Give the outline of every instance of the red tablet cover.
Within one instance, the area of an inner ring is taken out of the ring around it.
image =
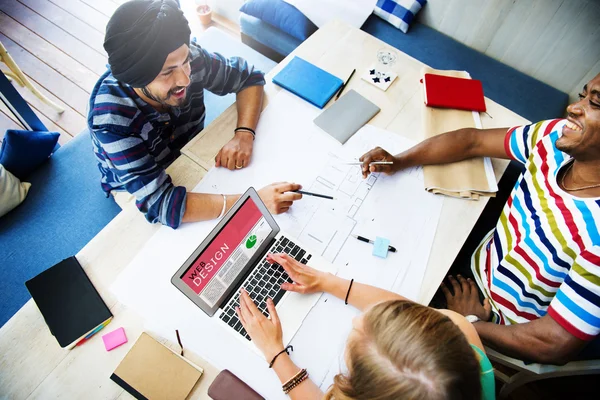
[[[432,74],[425,74],[423,82],[425,93],[425,105],[432,107],[436,107],[457,109],[484,112],[486,108],[481,81],[477,80],[451,77]]]

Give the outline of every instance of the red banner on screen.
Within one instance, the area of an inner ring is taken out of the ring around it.
[[[205,287],[239,245],[262,216],[262,214],[252,199],[248,199],[244,204],[200,256],[195,261],[182,278],[182,280],[198,295]]]

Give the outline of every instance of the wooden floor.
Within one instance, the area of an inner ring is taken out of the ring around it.
[[[15,84],[16,88],[49,130],[60,132],[60,144],[66,143],[86,127],[86,111],[90,93],[100,75],[106,71],[107,57],[103,44],[105,28],[110,17],[117,7],[127,0],[0,0],[0,40],[18,65],[37,88],[49,98],[64,108],[65,112],[60,114],[34,96],[30,91]],[[194,2],[190,0],[182,0],[182,7],[190,24],[194,36],[200,36],[205,29],[200,23],[195,13]],[[6,129],[23,129],[12,114],[0,101],[0,140]],[[215,14],[212,25],[239,39],[239,26]],[[8,70],[5,64],[0,63],[0,69]]]

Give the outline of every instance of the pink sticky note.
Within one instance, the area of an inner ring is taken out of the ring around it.
[[[113,331],[102,336],[106,350],[109,351],[125,343],[128,341],[125,333],[124,328],[121,327]]]

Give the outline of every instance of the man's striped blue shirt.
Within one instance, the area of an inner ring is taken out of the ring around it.
[[[210,53],[193,42],[190,46],[191,68],[191,83],[188,89],[188,102],[180,108],[173,107],[167,112],[159,112],[139,97],[132,87],[116,80],[109,71],[102,75],[92,91],[88,119],[94,150],[101,175],[101,187],[108,195],[112,190],[126,191],[134,195],[138,209],[145,214],[147,220],[153,223],[159,222],[174,228],[178,227],[185,211],[186,191],[184,187],[174,185],[165,170],[180,154],[180,149],[203,129],[206,112],[204,102],[204,88],[218,95],[238,92],[248,87],[265,83],[263,74],[241,58],[235,57],[228,59],[217,53]]]

